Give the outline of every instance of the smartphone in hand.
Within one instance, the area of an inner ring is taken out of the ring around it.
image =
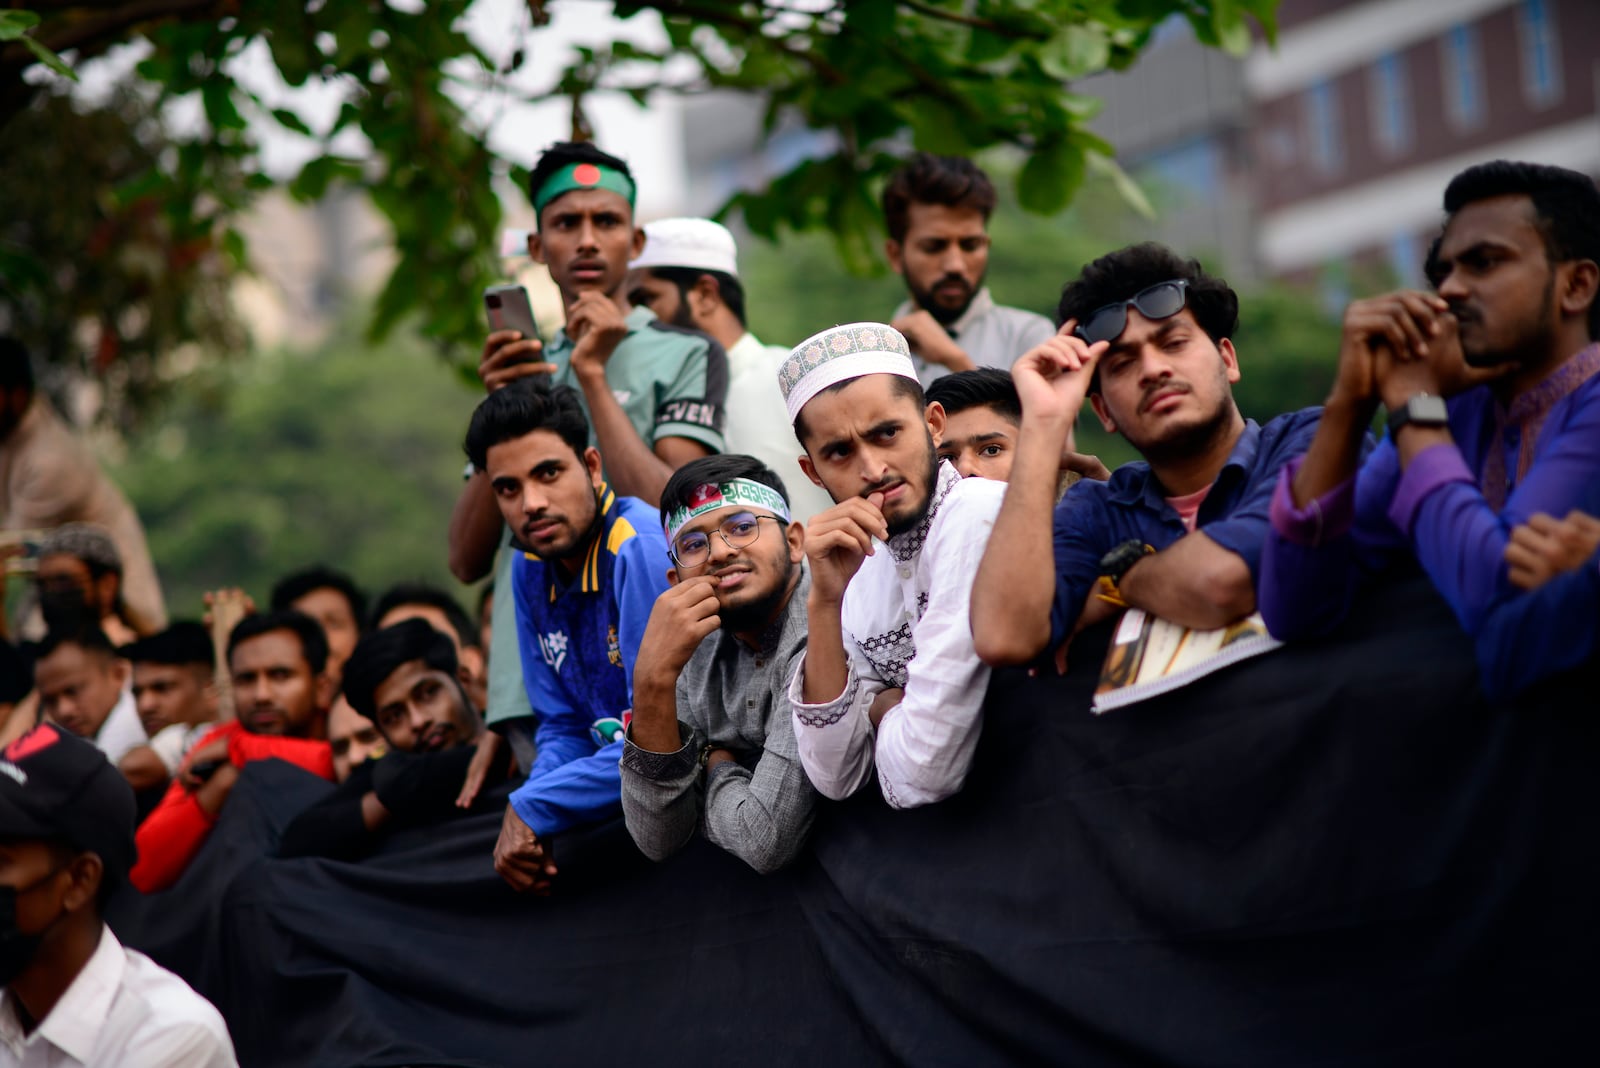
[[[539,335],[527,292],[523,286],[516,284],[503,284],[490,287],[484,291],[484,300],[491,332],[506,331],[517,331],[526,339],[537,339]]]

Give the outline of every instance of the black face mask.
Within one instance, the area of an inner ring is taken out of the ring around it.
[[[36,888],[55,876],[62,869],[56,868],[24,888],[0,885],[0,986],[8,986],[31,965],[49,928],[29,935],[18,930],[16,912],[17,897]]]
[[[62,588],[39,588],[40,611],[47,629],[60,632],[72,632],[90,625],[98,625],[99,621],[81,589],[75,586]]]

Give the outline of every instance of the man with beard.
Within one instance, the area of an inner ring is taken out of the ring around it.
[[[979,654],[991,665],[1022,664],[1067,641],[1078,630],[1130,606],[1187,627],[1215,629],[1253,613],[1261,545],[1268,534],[1268,505],[1279,469],[1306,448],[1318,422],[1318,409],[1287,413],[1262,426],[1241,416],[1230,390],[1241,374],[1231,337],[1237,325],[1238,297],[1226,283],[1160,245],[1147,243],[1118,250],[1091,263],[1064,289],[1058,312],[1064,325],[1054,338],[1024,355],[1012,369],[1024,419],[1004,504],[974,589],[971,623]],[[1106,431],[1121,433],[1145,458],[1117,468],[1108,482],[1080,481],[1055,506],[1054,493],[1063,443],[1086,394]]]
[[[346,663],[342,691],[352,709],[375,724],[389,747],[384,755],[361,762],[330,796],[299,814],[284,831],[278,851],[281,856],[322,856],[351,861],[373,850],[390,829],[434,823],[465,811],[455,803],[483,726],[460,681],[454,641],[421,618],[411,618],[365,634]],[[501,762],[497,777],[504,777],[504,749]]]
[[[124,948],[102,918],[105,903],[126,877],[135,857],[135,801],[128,786],[92,747],[46,723],[0,750],[0,984],[0,1065],[68,1065],[91,1068],[230,1068],[236,1064],[226,1025],[216,1010],[181,980],[138,952]]]
[[[326,672],[328,652],[321,626],[309,616],[293,610],[246,616],[229,635],[227,655],[238,719],[221,724],[199,741],[186,758],[161,802],[139,828],[137,839],[139,859],[130,876],[133,885],[146,894],[172,886],[202,847],[246,764],[258,760],[280,758],[332,782],[335,773],[326,737],[326,715],[333,689]]]
[[[974,578],[1005,487],[987,479],[965,479],[935,456],[935,442],[945,427],[940,405],[926,405],[905,340],[896,330],[880,324],[861,322],[824,331],[796,347],[779,376],[799,443],[801,467],[837,504],[809,522],[805,542],[812,582],[807,598],[808,647],[792,677],[789,692],[801,762],[819,793],[837,800],[852,794],[870,779],[875,765],[884,798],[897,809],[936,802],[960,791],[976,747],[989,672],[974,652],[967,614]]]
[[[70,429],[44,394],[37,392],[27,350],[15,339],[0,336],[0,530],[50,530],[70,524],[87,522],[110,533],[121,568],[119,586],[128,624],[135,633],[153,633],[165,624],[165,610],[160,586],[138,515],[118,488],[101,469],[87,443]]]
[[[1051,336],[1055,330],[1045,316],[995,303],[984,284],[990,248],[987,224],[996,202],[996,191],[986,174],[969,159],[918,153],[889,180],[881,199],[888,235],[885,247],[890,266],[902,276],[911,298],[896,309],[892,325],[907,338],[923,386],[943,375],[980,366],[1007,369],[1022,354]]]
[[[558,142],[545,151],[530,174],[529,192],[538,227],[528,238],[529,256],[547,267],[566,308],[567,320],[548,345],[509,330],[487,337],[478,373],[490,394],[521,377],[541,376],[577,390],[593,444],[605,456],[607,480],[619,495],[637,497],[654,507],[670,474],[688,460],[723,451],[729,365],[723,348],[707,336],[657,319],[650,309],[629,304],[626,286],[628,263],[642,251],[644,235],[634,224],[635,183],[625,162],[588,143]],[[530,754],[521,743],[533,728],[518,672],[510,583],[511,551],[486,474],[474,468],[452,514],[449,536],[451,572],[463,582],[475,582],[494,569],[500,643],[490,649],[487,716],[492,729],[510,738],[521,762]]]
[[[34,672],[41,717],[96,745],[114,767],[119,765],[148,741],[133,698],[126,688],[129,664],[119,656],[101,631],[91,628],[69,633],[51,632],[39,646]]]
[[[649,307],[660,320],[705,333],[726,349],[729,371],[726,437],[729,451],[756,457],[787,480],[801,478],[794,457],[792,436],[776,381],[777,370],[790,353],[788,347],[764,345],[746,326],[745,293],[738,277],[736,242],[727,228],[708,218],[673,218],[645,224],[645,249],[630,265],[627,286],[630,303]],[[804,480],[791,493],[792,514],[801,523],[832,504],[823,492]]]
[[[804,570],[803,526],[791,519],[784,484],[774,471],[753,457],[733,455],[696,460],[678,471],[664,491],[661,517],[673,566],[667,574],[672,587],[657,600],[641,643],[635,671],[635,704],[621,762],[623,810],[631,836],[644,854],[661,861],[683,847],[700,827],[708,839],[764,874],[785,866],[799,853],[809,833],[816,797],[798,757],[788,695],[789,672],[806,645],[806,600],[810,584]]]
[[[1537,520],[1547,535],[1573,510],[1600,515],[1600,190],[1582,173],[1536,164],[1498,161],[1472,167],[1454,177],[1443,195],[1447,221],[1427,260],[1435,294],[1402,292],[1355,303],[1346,311],[1338,372],[1320,431],[1303,461],[1284,474],[1273,502],[1273,530],[1263,568],[1262,614],[1275,634],[1288,640],[1323,632],[1341,621],[1362,578],[1398,560],[1419,562],[1475,641],[1486,690],[1508,694],[1588,656],[1594,643],[1576,640],[1575,628],[1592,624],[1596,605],[1580,600],[1559,611],[1558,589],[1529,591],[1519,577],[1514,533]],[[1363,464],[1354,443],[1380,403],[1389,411],[1389,435]]]
[[[535,380],[493,392],[474,410],[465,446],[472,464],[486,472],[504,520],[518,541],[511,578],[522,673],[533,714],[536,751],[525,784],[512,794],[495,852],[495,868],[515,890],[547,893],[557,869],[547,843],[552,836],[573,827],[613,818],[620,812],[620,735],[633,705],[633,672],[640,639],[657,597],[667,588],[663,560],[667,547],[653,507],[634,498],[618,497],[603,480],[601,454],[589,444],[589,428],[576,390]]]

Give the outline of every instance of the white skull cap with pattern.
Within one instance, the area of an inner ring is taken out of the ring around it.
[[[918,381],[906,340],[896,329],[880,323],[863,322],[837,326],[814,335],[795,347],[779,369],[779,385],[785,397],[789,418],[792,423],[806,403],[820,392],[838,383],[871,374],[891,374]]]
[[[658,220],[644,225],[646,243],[639,257],[628,264],[630,269],[647,268],[682,268],[721,272],[737,278],[737,252],[735,240],[727,228],[711,219],[685,217]]]

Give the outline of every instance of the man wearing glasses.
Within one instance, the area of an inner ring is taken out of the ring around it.
[[[658,598],[641,642],[634,675],[634,710],[621,761],[623,810],[629,831],[644,854],[661,861],[685,845],[697,830],[762,873],[780,869],[797,855],[809,834],[816,796],[799,759],[788,696],[788,675],[806,645],[808,576],[803,568],[804,534],[800,523],[792,521],[786,488],[777,474],[752,456],[728,455],[694,460],[673,474],[662,495],[661,517],[673,566],[667,573],[672,587]]]
[[[1122,249],[1093,262],[1062,292],[1059,335],[1025,354],[1012,369],[1024,415],[1010,483],[974,588],[971,619],[977,653],[990,665],[1025,663],[1061,645],[1079,630],[1130,606],[1186,627],[1220,628],[1253,612],[1261,549],[1269,531],[1269,505],[1279,469],[1307,449],[1321,410],[1287,413],[1262,426],[1241,416],[1230,390],[1241,369],[1230,337],[1237,325],[1238,297],[1226,283],[1162,246],[1148,243]],[[1061,501],[1050,521],[1056,475],[1065,436],[1086,395],[1106,431],[1121,433],[1145,458],[1119,468],[1107,482],[1080,481]],[[1040,564],[1053,572],[1053,582],[1041,581]]]

